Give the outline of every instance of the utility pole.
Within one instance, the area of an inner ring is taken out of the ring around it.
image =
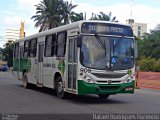
[[[133,0],[130,1],[131,8],[130,15],[130,19],[133,19]]]
[[[129,25],[133,28],[134,21],[133,16],[133,0],[130,0],[130,17],[127,21],[127,23],[126,21],[127,25]]]

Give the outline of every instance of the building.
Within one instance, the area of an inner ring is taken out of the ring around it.
[[[128,19],[127,21],[126,19],[126,24],[131,26],[133,29],[134,24],[133,26],[134,22],[134,19]]]
[[[145,35],[146,32],[147,34],[147,24],[145,23],[134,23],[133,28],[132,27],[134,35],[140,38]]]
[[[5,32],[5,42],[10,41],[14,41],[18,39],[19,39],[20,35],[20,30],[12,29],[6,29]]]
[[[18,40],[17,39],[25,37],[24,26],[24,22],[21,21],[20,30],[12,29],[6,29],[5,32],[5,42],[13,40],[12,41]]]
[[[147,24],[145,23],[140,23],[134,22],[134,19],[128,19],[126,22],[126,24],[131,26],[133,30],[134,35],[139,38],[142,38],[140,37],[144,36],[145,33],[147,33]]]

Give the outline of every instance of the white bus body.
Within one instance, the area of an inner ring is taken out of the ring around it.
[[[106,22],[100,21],[81,21],[55,28],[27,37],[20,39],[15,42],[14,56],[13,61],[13,73],[18,79],[23,81],[24,87],[28,87],[30,84],[34,84],[40,87],[46,87],[56,89],[58,96],[63,98],[66,92],[79,95],[86,94],[96,94],[103,98],[105,98],[111,95],[119,93],[134,93],[135,73],[135,41],[133,35],[132,29],[128,26],[115,23]],[[101,59],[105,58],[105,60]]]

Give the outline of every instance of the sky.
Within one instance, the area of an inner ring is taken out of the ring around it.
[[[26,36],[28,36],[37,33],[38,31],[39,30],[34,27],[35,22],[31,18],[36,12],[36,8],[34,5],[38,4],[41,0],[1,0],[0,3],[0,47],[2,47],[5,42],[3,39],[4,39],[5,33],[5,29],[20,29],[20,24],[21,20],[26,22],[25,23],[25,28]],[[125,24],[127,19],[131,18],[130,14],[131,12],[131,0],[68,0],[69,2],[72,1],[72,3],[78,5],[74,10],[74,11],[79,13],[81,12],[86,13],[87,17],[87,19],[91,18],[92,13],[98,14],[98,13],[102,11],[106,14],[109,14],[109,12],[112,12],[112,17],[116,16],[116,19],[121,23]],[[158,24],[160,24],[160,0],[133,0],[132,11],[132,18],[137,22],[143,23],[147,23],[147,31],[153,30],[156,26]]]

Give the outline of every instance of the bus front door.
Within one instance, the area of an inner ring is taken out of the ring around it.
[[[69,42],[68,55],[68,76],[67,74],[68,78],[68,82],[67,82],[68,84],[67,85],[68,89],[73,91],[73,93],[76,89],[77,74],[77,37],[71,37],[73,38],[69,38]]]
[[[39,86],[43,85],[43,55],[44,47],[44,43],[38,43],[38,68],[37,66],[38,70],[38,74],[37,85],[41,85]]]

